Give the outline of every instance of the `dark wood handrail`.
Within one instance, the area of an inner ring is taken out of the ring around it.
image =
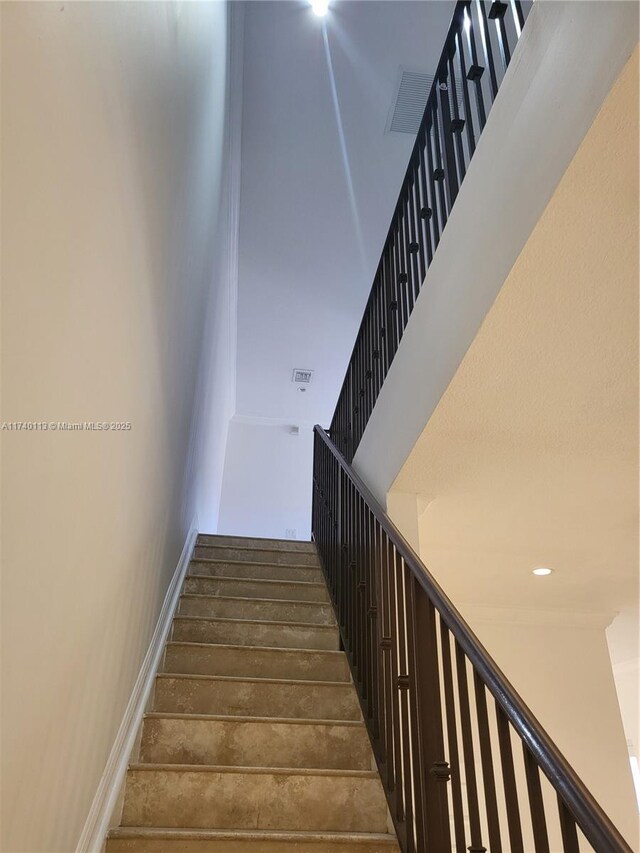
[[[316,424],[314,431],[317,437],[328,449],[344,474],[357,491],[384,532],[463,650],[474,669],[497,702],[540,768],[549,780],[589,842],[598,853],[632,853],[631,849],[550,737],[415,552],[394,524],[366,485],[350,465],[323,428]]]

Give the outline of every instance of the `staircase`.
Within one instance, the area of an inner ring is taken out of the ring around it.
[[[398,853],[385,799],[345,655],[339,649],[339,633],[313,543],[199,535],[160,671],[157,675],[151,711],[144,716],[138,758],[128,769],[121,826],[110,832],[105,850],[110,853]]]

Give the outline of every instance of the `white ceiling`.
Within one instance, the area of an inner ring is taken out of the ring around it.
[[[385,133],[388,112],[395,93],[400,65],[434,72],[453,10],[453,2],[356,0],[334,0],[326,22],[326,45],[322,20],[313,15],[307,2],[246,2],[245,7],[241,198],[239,252],[237,411],[243,417],[329,423],[413,142],[411,135]],[[290,378],[293,367],[314,369],[313,383],[304,394],[297,391]],[[335,90],[344,136],[342,147],[327,57],[328,44],[335,80]]]

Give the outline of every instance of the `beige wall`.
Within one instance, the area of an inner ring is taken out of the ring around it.
[[[227,72],[227,9],[225,3],[2,3],[2,421],[130,421],[126,432],[2,432],[2,849],[6,851],[72,851],[76,845],[192,519],[197,512],[214,524],[231,396],[232,333],[224,258],[225,209],[222,213]],[[197,388],[199,421],[194,421]]]

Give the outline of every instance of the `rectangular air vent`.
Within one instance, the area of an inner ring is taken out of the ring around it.
[[[292,382],[299,384],[309,384],[312,380],[313,370],[303,369],[294,369],[292,376]]]
[[[423,71],[408,69],[400,66],[398,83],[394,99],[390,108],[385,132],[390,132],[416,134],[418,130],[433,83],[434,76]],[[459,110],[462,106],[462,91],[460,82],[456,80],[457,98]]]

